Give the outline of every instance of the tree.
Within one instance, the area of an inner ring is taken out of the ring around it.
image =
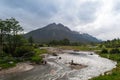
[[[2,47],[3,39],[3,29],[2,24],[3,26],[2,20],[0,20],[0,51],[2,51]]]
[[[15,50],[15,48],[19,45],[17,44],[18,42],[17,43],[18,39],[17,39],[19,34],[23,31],[22,27],[20,26],[18,21],[14,18],[10,18],[12,19],[6,19],[5,23],[6,21],[7,31],[6,29],[8,36],[7,34],[8,38],[8,42],[9,46],[12,46],[13,50]],[[11,40],[12,40],[12,44],[11,45]]]
[[[105,47],[104,49],[102,49],[101,53],[108,53],[108,51]]]
[[[5,26],[4,21],[0,19],[0,53],[3,52],[4,43],[5,41],[4,42],[5,32],[5,28],[6,30]]]
[[[58,45],[59,43],[59,41],[55,40],[53,40],[49,42],[49,45]]]
[[[61,44],[64,45],[69,45],[70,43],[71,42],[67,39],[63,39],[62,41],[61,39]]]
[[[114,49],[110,50],[110,54],[111,53],[113,54],[120,53],[120,50],[117,48],[112,48]]]
[[[31,46],[33,45],[34,41],[32,36],[31,35],[28,39],[29,42]]]
[[[21,26],[20,26],[18,21],[14,18],[9,18],[11,19],[1,20],[0,21],[0,46],[3,46],[1,47],[0,48],[2,49],[1,52],[3,50],[9,53],[14,54],[15,49],[20,46],[21,43],[22,45],[22,37],[21,33],[23,30]]]

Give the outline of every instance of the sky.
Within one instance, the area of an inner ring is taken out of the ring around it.
[[[110,40],[116,38],[120,38],[120,0],[0,0],[0,19],[4,19],[13,17],[17,19],[20,23],[20,24],[24,29],[25,32],[29,32],[29,31],[44,27],[45,26],[51,23],[61,23],[68,27],[72,30],[84,33],[87,33],[94,36],[95,37],[102,40]]]

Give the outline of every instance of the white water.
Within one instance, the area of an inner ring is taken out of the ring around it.
[[[100,74],[104,74],[104,72],[109,71],[116,67],[115,64],[116,66],[116,62],[114,62],[105,58],[102,58],[92,52],[92,56],[91,54],[90,56],[91,52],[79,52],[75,53],[73,52],[72,54],[68,54],[67,52],[71,52],[69,51],[66,52],[66,54],[59,54],[59,57],[63,58],[59,60],[58,58],[56,61],[57,62],[60,64],[64,64],[65,67],[69,66],[68,65],[67,63],[71,62],[72,59],[74,62],[75,63],[86,65],[89,66],[80,70],[71,70],[67,71],[69,70],[64,70],[64,72],[59,71],[62,70],[61,67],[64,68],[63,66],[59,66],[58,69],[59,70],[58,73],[65,74],[67,74],[67,80],[87,80],[93,77],[99,76]],[[52,64],[55,65],[56,65],[57,68],[57,64]]]

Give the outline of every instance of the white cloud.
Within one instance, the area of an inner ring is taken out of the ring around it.
[[[101,3],[101,8],[97,9],[97,11],[96,16],[97,16],[95,21],[91,23],[83,25],[84,26],[80,25],[79,25],[75,28],[80,31],[82,30],[82,32],[86,32],[97,37],[97,38],[105,40],[110,39],[116,38],[120,37],[120,31],[119,33],[120,27],[119,28],[120,24],[119,22],[120,18],[120,14],[116,15],[115,13],[114,15],[114,10],[113,10],[115,2],[116,1],[111,0],[107,1],[108,0],[103,0]]]
[[[11,4],[9,0],[1,0],[0,3],[0,18],[4,19],[6,18],[13,17],[17,18],[17,21],[18,19],[23,27],[24,27],[25,31],[30,31],[35,29],[40,28],[50,23],[56,22],[57,23],[62,23],[72,29],[80,32],[85,32],[90,34],[100,39],[106,40],[120,37],[120,22],[119,24],[120,18],[120,7],[119,5],[120,1],[118,0],[46,0],[48,1],[42,0],[35,0],[37,1],[31,0],[25,0],[27,1],[22,0],[20,1],[14,0]],[[18,5],[20,6],[16,6],[16,4]]]

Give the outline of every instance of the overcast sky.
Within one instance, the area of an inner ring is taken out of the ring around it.
[[[25,32],[27,32],[35,29],[40,28],[51,23],[55,22],[57,23],[61,23],[67,26],[71,29],[80,32],[82,32],[90,34],[100,39],[105,40],[116,38],[120,37],[120,0],[0,0],[0,18],[3,19],[14,17],[19,21],[20,21],[21,26],[24,28]]]

